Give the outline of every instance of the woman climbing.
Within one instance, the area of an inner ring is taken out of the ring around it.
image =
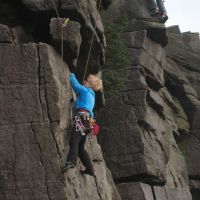
[[[155,16],[159,18],[164,23],[168,20],[168,16],[164,5],[164,0],[148,0],[149,4],[150,14],[151,16]]]
[[[70,146],[66,162],[62,169],[62,173],[65,173],[68,169],[73,168],[76,166],[78,155],[86,170],[80,171],[84,174],[88,174],[92,176],[95,176],[94,170],[91,159],[90,158],[87,152],[84,147],[86,142],[87,136],[93,134],[95,122],[93,118],[94,118],[93,107],[94,109],[95,101],[95,95],[94,91],[99,91],[102,87],[102,82],[97,76],[93,75],[89,75],[82,85],[79,83],[74,74],[75,73],[70,73],[70,81],[71,85],[77,96],[77,99],[75,103],[75,111],[74,122],[70,139],[69,144]]]

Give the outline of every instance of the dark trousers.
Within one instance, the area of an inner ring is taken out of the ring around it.
[[[166,11],[164,4],[162,0],[148,0],[149,5],[149,9],[152,10],[156,9],[157,7],[158,5],[158,7],[162,13],[165,13]]]
[[[77,159],[78,155],[81,161],[85,167],[85,168],[89,170],[93,170],[93,167],[92,162],[89,156],[89,155],[85,149],[85,146],[84,148],[87,138],[86,134],[85,136],[81,135],[80,131],[76,131],[75,126],[73,126],[73,127],[69,143],[70,146],[69,151],[67,158],[68,163],[69,161],[76,165],[77,161]]]

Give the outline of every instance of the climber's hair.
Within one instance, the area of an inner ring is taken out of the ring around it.
[[[90,83],[91,87],[94,91],[98,91],[102,89],[103,85],[102,84],[102,80],[95,75],[91,74],[87,77],[87,79]]]

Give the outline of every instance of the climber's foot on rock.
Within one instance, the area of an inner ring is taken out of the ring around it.
[[[61,169],[61,171],[63,174],[70,169],[75,167],[75,165],[71,162],[66,162],[65,164]]]
[[[168,16],[165,12],[164,15],[163,13],[161,17],[162,23],[164,23],[168,20]]]
[[[157,8],[155,9],[154,9],[150,11],[150,15],[153,17],[161,14],[160,10]]]
[[[82,175],[87,175],[85,174],[95,177],[96,176],[94,170],[95,169],[90,170],[88,169],[84,169],[86,170],[82,170],[80,171]]]

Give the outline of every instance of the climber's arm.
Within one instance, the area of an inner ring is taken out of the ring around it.
[[[79,83],[75,76],[75,74],[71,73],[70,74],[70,82],[72,87],[76,94],[78,94],[82,91],[86,89],[84,86]]]

